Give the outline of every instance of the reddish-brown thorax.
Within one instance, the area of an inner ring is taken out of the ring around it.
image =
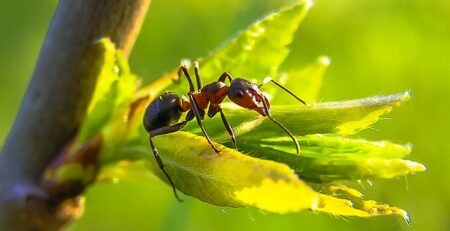
[[[259,89],[247,88],[243,94],[239,96],[232,94],[228,94],[229,87],[222,82],[218,81],[204,86],[200,91],[192,93],[194,99],[199,110],[206,110],[208,107],[208,111],[212,116],[220,110],[220,105],[223,101],[227,94],[233,102],[241,107],[256,111],[263,116],[267,116],[266,111],[263,106],[264,102],[269,110],[270,106],[270,102],[263,96]],[[181,106],[183,111],[187,111],[191,109],[191,104],[187,99],[183,99]]]
[[[214,82],[205,86],[198,92],[192,93],[194,99],[199,110],[206,110],[209,105],[209,110],[213,109],[214,110],[218,109],[226,96],[228,91],[228,86],[221,82]],[[189,101],[183,98],[181,107],[182,107],[184,111],[191,109],[191,105]]]

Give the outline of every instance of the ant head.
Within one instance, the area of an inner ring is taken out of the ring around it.
[[[228,97],[235,103],[240,106],[257,112],[263,116],[267,116],[267,112],[263,105],[267,105],[267,110],[269,109],[270,105],[268,101],[261,91],[257,85],[244,79],[240,78],[235,78],[237,79],[232,80],[231,84],[228,90]]]

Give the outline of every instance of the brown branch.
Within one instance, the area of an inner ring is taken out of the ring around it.
[[[55,157],[57,153],[77,130],[85,115],[87,107],[94,89],[97,75],[100,69],[102,54],[98,47],[94,45],[95,41],[102,37],[109,37],[123,52],[126,58],[129,55],[146,13],[150,0],[61,0],[58,5],[43,46],[34,72],[15,122],[6,140],[0,159],[0,230],[53,230],[57,229],[66,222],[67,217],[57,217],[39,198],[45,197],[39,187],[39,180],[45,168]]]

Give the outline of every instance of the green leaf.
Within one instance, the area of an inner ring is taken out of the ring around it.
[[[209,58],[205,60],[202,70],[205,81],[213,81],[217,79],[218,75],[224,71],[228,71],[247,78],[261,80],[267,76],[276,76],[278,68],[287,56],[289,51],[287,47],[292,41],[294,33],[305,16],[311,5],[309,1],[305,1],[295,6],[283,9],[277,12],[268,15],[259,21],[255,22],[231,41]]]
[[[217,50],[211,53],[209,57],[199,60],[201,65],[200,70],[203,82],[208,83],[216,81],[222,73],[226,71],[231,73],[235,77],[243,77],[261,82],[267,76],[277,77],[278,69],[289,53],[288,45],[292,42],[294,33],[312,5],[311,1],[302,1],[298,4],[278,11],[268,15],[251,25],[231,40]],[[176,92],[186,92],[187,87],[183,84],[180,86],[172,85],[171,89],[177,89]]]
[[[295,135],[299,136],[311,134],[339,134],[344,135],[353,134],[368,128],[383,116],[410,99],[412,92],[408,92],[386,96],[379,96],[352,100],[311,104],[306,107],[300,104],[294,105],[274,105],[271,109],[272,116],[284,125]],[[283,130],[278,127],[271,121],[264,117],[259,116],[256,112],[249,112],[248,110],[229,104],[224,104],[224,111],[230,123],[233,127],[236,135],[240,141],[258,140],[270,137],[286,136]],[[205,127],[207,127],[208,133],[218,142],[228,142],[229,138],[228,134],[224,129],[219,117],[211,121],[205,120]],[[196,124],[192,123],[187,126],[186,130],[197,134],[201,134],[201,132]]]
[[[101,133],[120,117],[123,124],[125,113],[135,94],[138,84],[138,80],[136,76],[132,75],[126,61],[121,57],[121,52],[116,50],[115,45],[107,38],[103,38],[94,44],[103,51],[103,57],[102,69],[98,74],[95,89],[84,120],[79,129],[77,136],[67,142],[65,146],[60,150],[57,157],[46,168],[41,182],[43,189],[55,201],[67,199],[72,193],[82,191],[95,180],[101,163],[101,155],[112,152],[112,150],[126,140],[126,132],[122,132],[122,137],[115,136],[116,140],[110,137],[106,137]],[[103,142],[105,139],[108,143]]]
[[[103,67],[97,78],[96,87],[93,96],[93,98],[89,105],[86,117],[81,127],[78,135],[76,144],[73,148],[78,148],[84,143],[96,134],[115,116],[122,110],[128,106],[132,99],[138,86],[138,80],[136,76],[131,73],[127,61],[123,59],[121,52],[116,50],[115,45],[107,38],[103,38],[97,42],[97,46],[99,46],[104,50],[103,59]]]
[[[84,183],[86,183],[90,181],[94,178],[95,178],[96,169],[92,166],[85,168],[80,164],[78,163],[70,163],[62,165],[61,166],[56,173],[55,179],[62,182],[68,182],[74,180],[79,180]]]
[[[394,144],[388,141],[372,142],[333,136],[313,135],[298,138],[302,148],[300,155],[292,154],[295,149],[291,139],[287,138],[273,138],[262,140],[258,142],[246,142],[241,145],[243,151],[257,158],[268,159],[287,164],[304,180],[312,182],[328,182],[340,180],[361,180],[382,178],[384,179],[397,177],[425,171],[427,169],[422,164],[407,160],[400,159],[410,154],[411,149],[409,145],[402,145]]]

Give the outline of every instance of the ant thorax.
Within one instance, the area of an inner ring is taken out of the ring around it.
[[[229,88],[224,82],[216,81],[211,83],[204,86],[200,91],[200,93],[205,95],[205,96],[212,105],[219,105],[223,101],[227,94]]]

